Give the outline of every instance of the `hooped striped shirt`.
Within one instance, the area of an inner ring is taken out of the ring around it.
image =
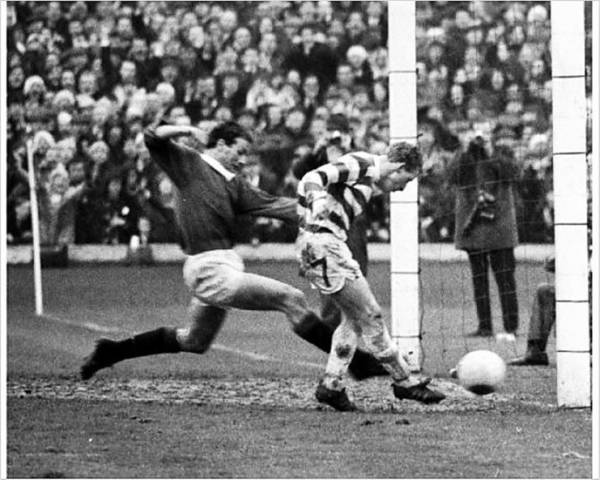
[[[352,152],[342,156],[338,161],[324,165],[307,173],[298,184],[298,213],[300,217],[300,228],[311,231],[328,230],[341,240],[346,241],[347,233],[354,218],[363,212],[373,193],[373,183],[380,178],[380,163],[382,156],[370,154],[366,152]]]

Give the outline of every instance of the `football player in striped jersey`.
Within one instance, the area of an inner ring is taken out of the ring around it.
[[[293,175],[299,180],[308,172],[328,163],[337,161],[340,157],[353,149],[353,139],[351,135],[352,130],[349,121],[343,113],[334,113],[327,119],[326,130],[316,141],[312,152],[295,160],[292,166]],[[342,314],[336,302],[329,295],[321,295],[321,321],[307,317],[295,327],[295,332],[311,343],[328,352],[331,348],[331,339],[333,332],[341,322]],[[366,212],[354,219],[347,234],[347,244],[353,257],[357,261],[364,276],[367,277],[368,266],[367,235],[368,222]],[[388,376],[388,373],[374,357],[358,348],[355,352],[349,368],[349,373],[357,380],[378,376]],[[323,323],[331,329],[331,335],[325,337],[323,333]]]
[[[334,332],[331,349],[325,372],[316,390],[316,399],[342,411],[350,411],[358,409],[347,396],[344,380],[360,337],[368,351],[374,355],[392,376],[394,395],[400,399],[413,399],[427,404],[440,402],[446,396],[429,388],[430,378],[420,379],[410,374],[409,367],[392,341],[382,316],[381,309],[357,263],[353,258],[346,243],[348,231],[354,219],[363,212],[375,189],[385,192],[403,190],[407,184],[418,176],[421,168],[421,155],[417,147],[404,142],[392,144],[386,155],[374,155],[364,152],[351,152],[342,156],[338,161],[324,165],[307,173],[298,184],[298,211],[300,218],[300,232],[297,242],[298,258],[302,275],[323,295],[330,295],[344,313],[343,320]]]

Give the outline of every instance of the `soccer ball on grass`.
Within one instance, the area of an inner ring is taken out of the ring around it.
[[[478,395],[485,395],[494,392],[500,387],[504,380],[506,372],[506,365],[504,361],[500,356],[493,352],[488,350],[477,350],[468,353],[460,359],[456,367],[456,375],[461,385],[466,389]]]

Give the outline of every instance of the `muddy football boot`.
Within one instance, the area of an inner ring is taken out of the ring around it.
[[[82,380],[89,380],[98,370],[111,366],[118,361],[115,349],[117,342],[103,338],[98,340],[93,352],[86,359],[80,370],[80,373]]]
[[[344,388],[340,391],[327,388],[326,386],[320,383],[316,389],[315,396],[318,401],[329,405],[339,411],[357,411],[358,409],[354,403],[349,399]]]
[[[405,399],[414,400],[426,404],[431,404],[438,403],[445,399],[445,395],[439,392],[429,389],[427,385],[428,385],[432,379],[428,378],[411,387],[404,387],[396,384],[392,384],[394,396],[398,399]]]

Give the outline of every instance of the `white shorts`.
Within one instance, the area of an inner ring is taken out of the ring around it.
[[[323,232],[316,233],[308,232],[303,232],[298,238],[296,245],[300,267],[300,274],[308,280],[312,286],[324,294],[332,294],[338,292],[344,287],[346,280],[355,280],[362,276],[359,264],[353,257],[346,243],[329,233]]]
[[[185,283],[195,297],[207,304],[226,308],[239,288],[244,272],[244,265],[240,256],[233,250],[214,250],[187,257],[183,267],[183,275]]]

